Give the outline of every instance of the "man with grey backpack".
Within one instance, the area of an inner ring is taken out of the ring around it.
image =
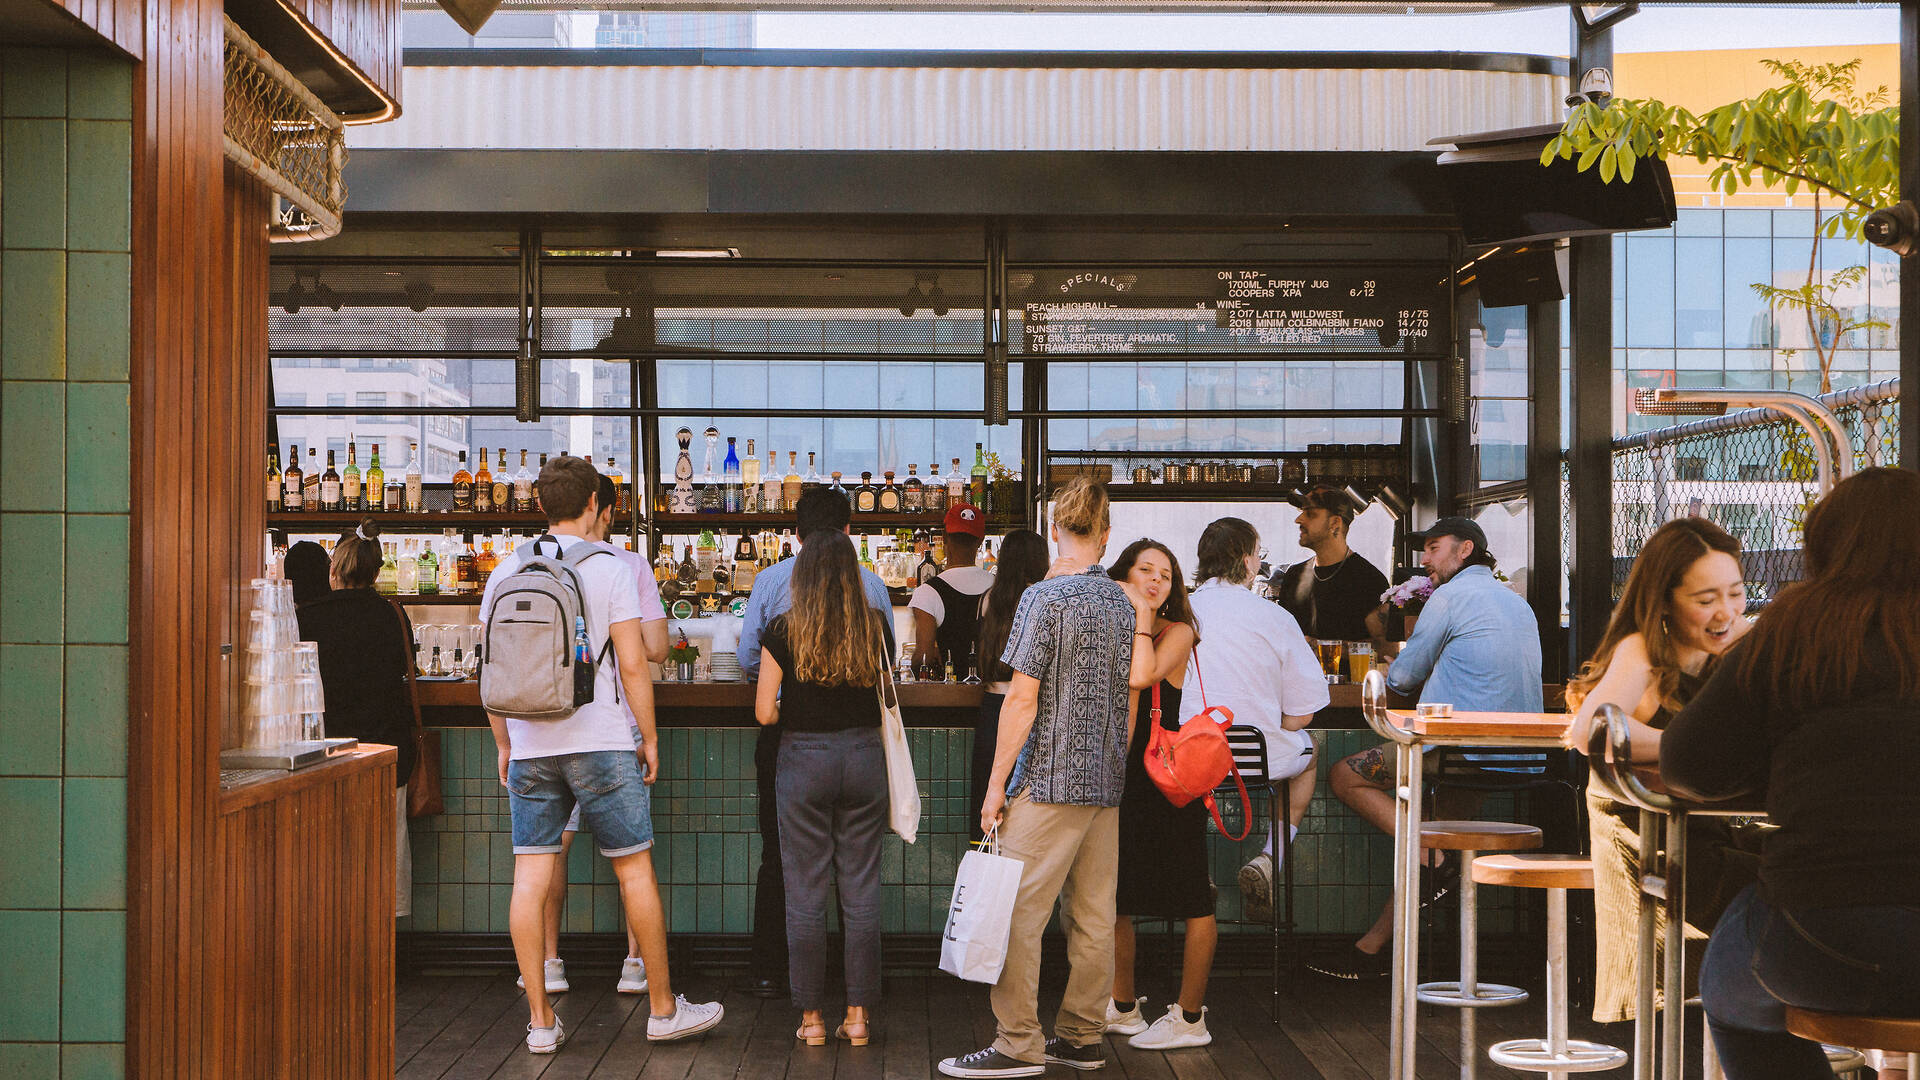
[[[533,1053],[556,1052],[567,1036],[545,990],[543,911],[552,876],[562,872],[562,831],[575,805],[618,877],[627,916],[649,976],[649,1040],[664,1041],[696,1035],[717,1026],[724,1012],[719,1002],[690,1003],[670,989],[664,919],[651,854],[650,786],[658,779],[659,751],[635,573],[625,562],[590,540],[599,508],[599,474],[587,460],[563,454],[542,468],[537,484],[549,532],[501,561],[489,580],[480,605],[483,644],[480,692],[497,743],[499,778],[509,793],[516,870],[508,922],[531,1013],[526,1046]],[[628,709],[641,730],[636,746]]]

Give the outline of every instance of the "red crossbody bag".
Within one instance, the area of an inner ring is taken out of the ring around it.
[[[1160,790],[1175,807],[1184,807],[1197,798],[1203,800],[1221,834],[1235,841],[1244,840],[1251,828],[1252,813],[1243,813],[1243,831],[1236,837],[1227,830],[1213,792],[1231,774],[1242,798],[1243,808],[1250,810],[1250,801],[1225,734],[1234,719],[1230,708],[1208,706],[1195,647],[1194,668],[1201,692],[1203,711],[1185,721],[1177,731],[1163,728],[1159,681],[1152,689],[1151,730],[1145,753],[1146,772]]]

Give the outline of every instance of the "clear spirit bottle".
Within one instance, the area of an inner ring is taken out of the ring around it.
[[[505,513],[511,510],[513,503],[513,479],[507,470],[506,448],[500,447],[497,452],[496,465],[492,479],[492,500],[493,508],[496,513]]]
[[[527,458],[529,452],[524,448],[519,451],[519,468],[513,479],[513,511],[521,513],[529,513],[535,510],[533,492],[534,478],[529,469]]]
[[[409,513],[419,513],[423,511],[423,487],[419,460],[420,448],[418,443],[410,443],[410,461],[404,476],[403,498],[402,503],[404,510]]]
[[[675,481],[668,505],[669,514],[693,514],[698,512],[698,503],[693,491],[692,482],[693,470],[690,454],[692,431],[682,426],[676,433],[678,453],[674,470]]]

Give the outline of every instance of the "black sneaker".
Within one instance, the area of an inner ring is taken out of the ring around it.
[[[1425,877],[1425,884],[1420,906],[1422,910],[1428,909],[1446,898],[1458,884],[1460,872],[1460,863],[1451,857],[1437,867],[1430,867]]]
[[[1077,1070],[1088,1071],[1100,1069],[1106,1064],[1101,1046],[1097,1043],[1086,1046],[1074,1046],[1062,1038],[1047,1039],[1045,1046],[1045,1060],[1049,1063],[1063,1065]]]
[[[1378,953],[1369,954],[1352,945],[1333,957],[1307,962],[1305,966],[1312,972],[1326,977],[1347,981],[1362,981],[1383,978],[1389,974],[1391,963],[1390,947],[1381,949]]]
[[[967,1078],[1032,1077],[1042,1076],[1046,1069],[1045,1062],[1035,1063],[1014,1059],[1002,1054],[991,1046],[966,1055],[943,1059],[938,1066],[939,1073],[947,1076]]]

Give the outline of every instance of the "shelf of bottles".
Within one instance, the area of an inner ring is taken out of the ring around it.
[[[1056,452],[1049,455],[1048,481],[1055,488],[1075,475],[1087,475],[1107,485],[1110,498],[1121,501],[1208,501],[1295,497],[1313,488],[1327,486],[1345,488],[1364,504],[1384,494],[1404,491],[1408,477],[1408,459],[1402,446],[1374,444],[1310,444],[1304,452],[1223,455],[1206,458],[1135,451],[1119,453],[1096,451]]]

